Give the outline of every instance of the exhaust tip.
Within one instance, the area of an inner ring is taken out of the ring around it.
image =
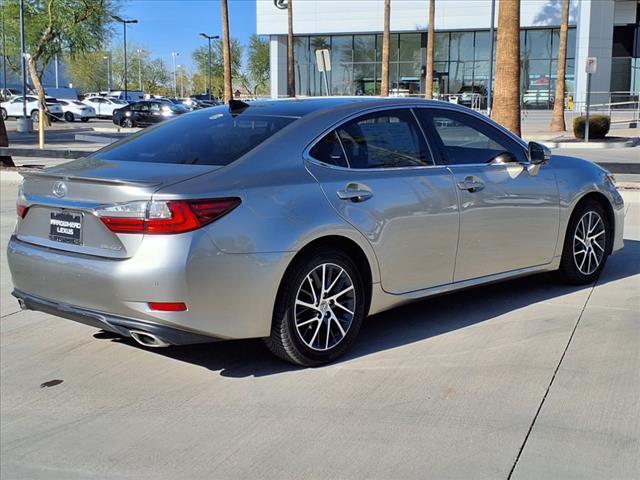
[[[21,310],[28,310],[28,307],[25,301],[21,298],[19,298],[18,301],[19,306]]]
[[[167,347],[171,344],[153,334],[147,332],[134,330],[130,330],[130,334],[133,339],[140,344],[147,347],[156,348],[160,348]]]

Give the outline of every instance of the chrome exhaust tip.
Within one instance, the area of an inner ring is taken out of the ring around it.
[[[134,330],[130,330],[131,337],[137,342],[142,345],[146,347],[157,348],[167,347],[171,344],[153,334],[147,332]]]
[[[27,310],[28,308],[28,307],[25,301],[21,298],[19,298],[18,301],[19,306],[21,310]]]

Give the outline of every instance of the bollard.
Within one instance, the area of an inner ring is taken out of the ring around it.
[[[39,105],[38,126],[39,149],[44,149],[44,118],[45,112],[41,105],[40,107]]]

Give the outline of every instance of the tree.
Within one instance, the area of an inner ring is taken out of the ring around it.
[[[221,0],[221,12],[223,40],[223,52],[224,84],[224,103],[229,103],[233,96],[232,86],[231,55],[231,48],[229,32],[228,9],[227,0]]]
[[[290,97],[295,97],[295,81],[294,58],[294,48],[293,25],[293,0],[287,0],[288,29],[287,40],[287,95]]]
[[[224,61],[223,42],[215,39],[212,43],[211,68],[212,86],[212,95],[221,98],[224,96]],[[209,65],[209,61],[208,46],[202,46],[192,52],[192,57],[196,71],[192,78],[194,91],[202,92],[206,91]],[[230,66],[232,78],[240,78],[242,71],[242,61],[243,47],[237,39],[230,39],[231,64]]]
[[[253,82],[253,92],[255,96],[261,88],[265,87],[270,77],[270,65],[269,44],[268,40],[264,39],[259,36],[254,34],[250,39],[247,51],[248,56],[247,67],[249,79]]]
[[[435,0],[429,0],[429,17],[427,41],[427,55],[426,74],[425,97],[429,99],[433,98],[433,82],[435,43],[435,27],[434,23],[435,19]]]
[[[9,147],[8,137],[4,120],[0,114],[0,147]],[[4,167],[16,167],[11,156],[0,155],[0,165]]]
[[[520,0],[502,0],[499,5],[499,10],[497,31],[495,91],[491,116],[496,121],[515,134],[519,136],[521,129],[520,100]]]
[[[110,14],[114,13],[114,0],[25,0],[25,41],[29,58],[27,64],[30,77],[39,99],[40,108],[46,108],[45,95],[41,80],[45,69],[54,56],[65,53],[72,57],[81,53],[99,50],[111,32],[110,28],[111,22]],[[10,50],[19,51],[19,2],[13,2],[6,7],[8,11],[5,20],[7,26],[8,38],[13,40]],[[44,121],[48,126],[48,117]]]
[[[390,41],[390,0],[384,0],[384,23],[383,40],[382,57],[381,80],[381,88],[380,95],[384,97],[389,96],[389,71]]]
[[[564,115],[565,77],[566,69],[567,45],[569,14],[569,8],[570,0],[563,0],[562,11],[557,69],[557,73],[555,99],[553,113],[550,127],[551,131],[560,132],[566,130]]]

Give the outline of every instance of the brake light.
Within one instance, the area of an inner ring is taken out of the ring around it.
[[[133,202],[106,207],[96,211],[102,222],[114,233],[149,234],[171,234],[188,232],[202,227],[218,219],[240,205],[240,198],[224,198],[201,200],[157,201],[147,202]]]
[[[149,302],[148,305],[150,309],[156,311],[173,312],[186,311],[187,307],[185,303],[181,302]]]
[[[26,206],[18,203],[16,205],[16,212],[18,217],[22,219],[24,219],[26,215],[29,208],[29,207]]]

